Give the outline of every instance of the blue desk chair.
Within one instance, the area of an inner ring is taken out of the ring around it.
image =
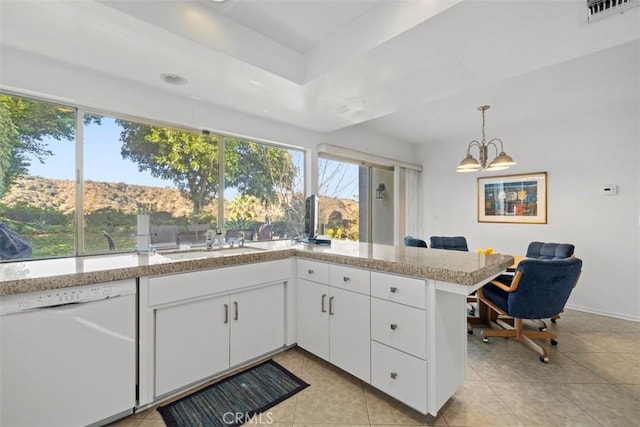
[[[449,237],[437,236],[430,236],[430,247],[434,249],[459,250],[457,251],[468,251],[468,248],[466,238],[462,236]]]
[[[564,243],[547,243],[534,241],[530,243],[527,249],[526,256],[528,258],[543,259],[562,259],[571,257],[574,255],[575,245]]]
[[[421,239],[415,238],[411,236],[407,236],[405,237],[404,238],[404,244],[405,246],[409,246],[427,248],[427,245],[425,241]]]
[[[525,256],[528,258],[541,259],[563,259],[573,257],[575,248],[574,244],[543,242],[533,241],[528,246],[527,251]],[[504,283],[509,283],[514,276],[506,277],[500,276],[498,279]],[[539,330],[545,331],[547,327],[546,323],[540,319],[541,325]],[[556,320],[560,318],[560,313],[550,318],[552,323],[556,323]]]
[[[547,363],[549,359],[546,350],[532,339],[549,338],[552,345],[557,345],[556,336],[554,332],[543,330],[524,330],[523,325],[523,319],[529,319],[534,320],[553,317],[561,312],[578,280],[581,272],[582,262],[578,257],[552,260],[526,259],[519,263],[512,281],[509,285],[495,280],[478,290],[477,294],[480,302],[481,311],[485,309],[495,312],[490,325],[499,329],[483,330],[481,334],[484,342],[488,342],[488,337],[514,337],[538,353],[540,361]],[[513,324],[508,324],[505,317],[513,318]]]

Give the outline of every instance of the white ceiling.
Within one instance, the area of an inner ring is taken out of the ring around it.
[[[106,73],[204,102],[326,133],[357,124],[417,144],[444,140],[471,129],[475,138],[481,122],[476,106],[489,103],[488,130],[543,120],[597,103],[600,109],[610,104],[638,103],[640,7],[588,25],[585,0],[484,1],[472,0],[229,0],[220,4],[207,0],[109,0],[60,1],[0,0],[0,44]],[[595,100],[588,86],[603,88],[614,69],[617,81],[629,82],[609,92],[601,90]],[[174,73],[189,79],[186,86],[169,86],[159,78],[161,73]]]

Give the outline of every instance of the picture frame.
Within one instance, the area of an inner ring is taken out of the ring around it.
[[[477,178],[478,204],[478,222],[505,223],[547,224],[547,172],[542,172],[533,173],[485,177]]]

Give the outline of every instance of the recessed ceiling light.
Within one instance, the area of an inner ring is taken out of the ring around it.
[[[172,85],[186,85],[188,81],[187,80],[186,78],[176,74],[168,73],[164,73],[160,75],[161,79],[165,82]]]
[[[213,2],[217,3],[221,3],[227,0],[210,0]]]

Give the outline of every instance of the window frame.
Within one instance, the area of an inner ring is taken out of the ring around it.
[[[217,200],[217,217],[222,219],[223,227],[226,220],[224,216],[225,162],[224,158],[225,142],[227,138],[300,152],[303,157],[301,165],[304,169],[301,175],[303,191],[306,197],[309,187],[309,176],[310,153],[307,148],[258,138],[252,138],[242,135],[217,131],[213,132],[206,129],[196,129],[188,126],[143,118],[121,113],[116,113],[96,108],[88,108],[68,102],[62,99],[50,98],[3,89],[0,89],[0,95],[22,98],[33,101],[58,105],[75,110],[75,137],[73,141],[75,145],[74,184],[75,195],[74,199],[75,207],[73,230],[74,242],[74,253],[70,255],[30,258],[29,260],[41,260],[63,258],[82,257],[135,252],[129,249],[124,249],[112,251],[86,252],[84,248],[85,238],[84,222],[85,214],[83,205],[85,185],[84,178],[84,151],[85,147],[84,134],[84,121],[85,115],[97,115],[113,119],[119,119],[156,127],[165,127],[181,131],[208,134],[212,134],[218,137],[218,183],[219,188]],[[25,258],[20,260],[0,260],[0,263],[19,262],[25,262]]]

